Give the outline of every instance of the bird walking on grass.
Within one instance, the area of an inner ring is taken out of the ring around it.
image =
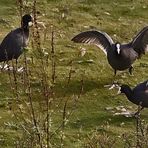
[[[17,62],[17,60],[22,53],[23,53],[24,49],[27,45],[29,38],[29,26],[33,25],[32,24],[32,17],[28,14],[27,14],[23,16],[21,22],[21,27],[14,30],[13,30],[7,34],[3,40],[0,45],[0,62],[8,62],[9,60],[16,59],[16,64]]]
[[[148,108],[148,80],[145,81],[137,85],[136,87],[132,89],[127,85],[121,85],[121,87],[119,87],[119,90],[120,92],[125,94],[128,100],[137,105],[140,106],[140,110],[139,108],[137,112],[135,113],[138,114],[139,114],[142,109],[144,108]]]

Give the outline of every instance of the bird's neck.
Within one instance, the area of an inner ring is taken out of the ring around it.
[[[27,27],[22,27],[20,28],[23,35],[28,38],[29,36],[29,27],[25,28]]]
[[[23,26],[21,27],[24,32],[29,32],[29,26]]]

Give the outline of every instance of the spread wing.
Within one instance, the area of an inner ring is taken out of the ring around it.
[[[148,26],[147,26],[143,28],[135,37],[131,43],[131,44],[133,48],[139,55],[139,58],[143,53],[144,55],[147,50],[148,52]]]
[[[83,32],[77,35],[73,38],[72,37],[72,41],[77,42],[75,43],[80,43],[93,44],[100,48],[102,51],[103,49],[103,51],[106,55],[108,51],[111,47],[113,43],[114,44],[113,40],[111,38],[107,33],[99,31],[85,31],[87,32]]]

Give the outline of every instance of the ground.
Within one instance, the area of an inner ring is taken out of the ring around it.
[[[72,107],[73,99],[74,97],[78,97],[73,114],[71,115],[65,128],[65,136],[64,147],[82,147],[87,140],[87,137],[93,133],[96,129],[100,134],[104,132],[118,139],[114,147],[122,147],[125,145],[120,141],[123,134],[128,133],[130,135],[136,131],[136,121],[134,117],[128,118],[121,115],[113,116],[112,112],[105,109],[108,107],[115,108],[113,107],[123,106],[133,111],[137,109],[137,106],[128,101],[124,95],[117,95],[117,89],[110,90],[104,86],[113,82],[116,81],[122,84],[128,84],[132,87],[141,82],[147,80],[148,66],[148,54],[144,55],[133,64],[134,68],[133,75],[129,75],[127,71],[123,72],[118,72],[116,77],[115,77],[112,69],[108,63],[106,57],[102,51],[96,47],[92,46],[87,46],[80,44],[71,43],[71,38],[82,31],[91,30],[93,29],[105,31],[112,37],[114,41],[125,42],[129,42],[143,27],[147,25],[148,1],[146,0],[134,0],[136,1],[128,0],[90,0],[48,0],[38,1],[37,5],[38,15],[38,21],[42,22],[46,26],[46,30],[41,24],[39,32],[40,31],[42,46],[48,53],[51,49],[51,31],[54,27],[55,39],[55,50],[56,72],[56,80],[54,85],[54,89],[56,100],[63,98],[70,98],[71,105],[70,103],[68,110]],[[3,147],[14,147],[15,140],[21,135],[21,131],[16,129],[12,125],[14,122],[14,116],[10,108],[9,102],[12,102],[14,97],[14,93],[12,93],[8,72],[2,72],[0,74],[0,112],[1,110],[0,121],[0,144]],[[0,36],[1,41],[8,32],[20,25],[20,20],[18,8],[14,1],[2,0],[0,2],[1,7],[0,12],[0,25],[1,29]],[[40,89],[40,85],[37,81],[37,75],[30,75],[32,81],[36,81],[32,84],[34,89]],[[28,57],[30,59],[35,51],[33,50],[30,41],[27,52]],[[143,109],[141,118],[148,122],[147,117],[148,109]],[[87,51],[84,57],[80,57],[80,47],[85,47]],[[61,120],[60,115],[53,119],[53,124],[55,124]],[[71,75],[71,79],[68,85],[67,84],[69,72],[72,67],[73,71]],[[40,67],[33,67],[29,65],[33,71],[38,71]],[[33,103],[36,104],[40,96],[36,95]],[[31,8],[29,7],[24,10],[28,13],[31,13]],[[51,70],[51,65],[48,65],[49,71]],[[21,93],[23,99],[26,96]]]

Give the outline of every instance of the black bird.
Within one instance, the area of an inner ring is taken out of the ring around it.
[[[83,32],[75,36],[72,40],[73,41],[77,43],[80,43],[93,44],[102,49],[107,56],[108,61],[111,66],[114,70],[115,76],[117,70],[121,71],[124,70],[129,69],[130,74],[132,74],[132,65],[134,61],[138,58],[140,58],[143,53],[144,55],[147,50],[148,52],[148,26],[146,26],[135,36],[131,42],[124,44],[120,44],[119,42],[115,43],[114,43],[112,39],[107,33],[100,31],[89,31]]]
[[[145,82],[138,84],[135,88],[131,89],[128,85],[121,85],[120,90],[120,92],[125,94],[128,100],[135,104],[139,106],[140,104],[141,108],[140,110],[141,110],[146,107],[147,109],[148,107],[148,80],[145,81]],[[139,112],[140,111],[136,112],[139,113]]]
[[[29,27],[32,23],[32,17],[28,14],[27,14],[23,16],[21,22],[21,27],[11,31],[12,32],[9,32],[3,40],[0,45],[0,62],[5,61],[3,62],[8,61],[14,59],[16,59],[16,63],[18,58],[23,52],[25,46],[26,47],[28,42],[29,36]]]

